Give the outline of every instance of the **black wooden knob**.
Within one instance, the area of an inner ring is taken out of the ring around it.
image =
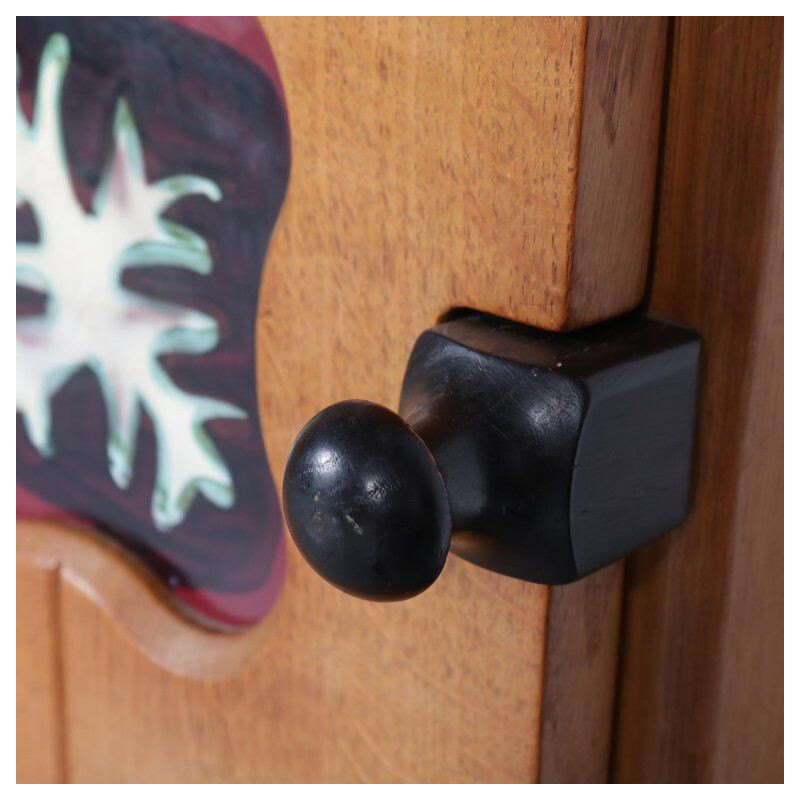
[[[439,575],[449,550],[451,526],[446,487],[428,448],[399,415],[377,404],[354,400],[334,404],[311,419],[297,437],[288,460],[284,482],[284,505],[288,526],[300,551],[319,574],[346,592],[372,600],[400,600],[424,591]]]
[[[423,333],[413,349],[403,383],[398,414],[372,403],[354,400],[337,404],[316,415],[301,431],[290,454],[284,480],[284,505],[289,528],[301,552],[321,575],[345,591],[369,599],[403,599],[426,589],[440,573],[449,550],[499,574],[554,585],[573,581],[629,553],[678,524],[689,510],[692,445],[700,342],[696,332],[661,320],[631,316],[568,334],[555,334],[472,312],[443,323]]]

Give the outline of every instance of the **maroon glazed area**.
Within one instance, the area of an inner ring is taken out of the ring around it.
[[[211,353],[197,356],[174,354],[161,358],[164,367],[178,387],[199,395],[222,399],[247,411],[247,419],[214,419],[205,426],[233,476],[237,499],[231,509],[221,509],[197,494],[184,520],[166,533],[155,528],[150,514],[156,451],[151,420],[143,413],[131,486],[123,492],[108,474],[106,412],[94,372],[82,368],[51,400],[56,455],[44,459],[29,442],[19,414],[17,420],[17,480],[21,488],[18,515],[35,516],[50,508],[89,523],[142,559],[193,614],[215,625],[236,626],[251,624],[265,614],[277,593],[283,570],[283,535],[277,495],[266,458],[259,422],[256,391],[255,324],[261,273],[268,242],[285,194],[290,162],[287,118],[276,79],[268,74],[271,57],[256,20],[238,17],[239,33],[228,18],[224,40],[247,42],[248,57],[195,29],[210,27],[208,19],[192,25],[154,18],[39,18],[16,18],[22,106],[29,114],[33,106],[39,59],[46,40],[57,31],[68,36],[71,56],[62,99],[62,114],[68,159],[77,197],[87,210],[111,152],[114,112],[120,95],[128,101],[144,147],[148,181],[186,173],[207,177],[221,186],[222,199],[215,203],[202,196],[185,197],[164,215],[196,232],[208,242],[215,268],[208,277],[173,267],[125,270],[122,281],[129,289],[200,310],[218,320],[221,344]],[[17,212],[17,239],[36,240],[35,216],[25,206]],[[18,315],[42,313],[44,297],[18,290]],[[255,63],[255,31],[245,26],[257,26],[265,56]]]

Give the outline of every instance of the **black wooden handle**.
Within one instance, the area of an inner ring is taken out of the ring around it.
[[[553,334],[474,312],[423,332],[412,352],[401,393],[400,414],[366,401],[341,402],[317,414],[298,435],[287,463],[283,495],[287,521],[296,544],[312,566],[336,586],[355,595],[376,600],[405,599],[427,588],[439,576],[449,549],[481,566],[522,579],[551,584],[573,581],[634,550],[678,524],[688,512],[700,339],[693,330],[649,317],[626,317],[571,334]]]

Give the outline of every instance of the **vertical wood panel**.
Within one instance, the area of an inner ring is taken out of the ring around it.
[[[639,303],[645,288],[652,223],[664,77],[667,19],[647,17],[590,18],[588,31],[574,234],[575,239],[564,328],[576,328],[629,311]]]
[[[763,286],[757,298],[751,346],[756,355],[745,401],[750,410],[742,433],[741,470],[737,487],[727,605],[722,624],[721,674],[715,750],[710,772],[718,781],[745,782],[755,779],[783,781],[783,637],[784,633],[783,578],[783,423],[783,143],[781,138],[770,178],[764,226],[767,233],[763,258]]]
[[[684,526],[629,560],[615,776],[618,781],[782,781],[782,391],[782,90],[783,22],[774,18],[682,18],[676,22],[651,307],[657,313],[697,327],[705,339],[705,365],[699,413],[694,510]]]
[[[60,642],[60,578],[58,568],[21,561],[17,565],[17,783],[49,783],[62,782],[67,780]]]
[[[574,584],[551,588],[547,625],[547,655],[545,665],[543,702],[542,706],[539,781],[543,783],[605,783],[609,778],[623,582],[623,564],[616,563]]]

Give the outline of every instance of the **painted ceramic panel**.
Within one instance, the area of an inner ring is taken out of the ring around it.
[[[17,18],[17,442],[18,516],[49,516],[91,525],[146,562],[185,609],[206,623],[229,628],[252,624],[267,612],[281,585],[284,559],[280,511],[260,432],[256,393],[255,322],[261,273],[269,238],[285,194],[289,167],[288,127],[277,72],[261,28],[253,18]]]

